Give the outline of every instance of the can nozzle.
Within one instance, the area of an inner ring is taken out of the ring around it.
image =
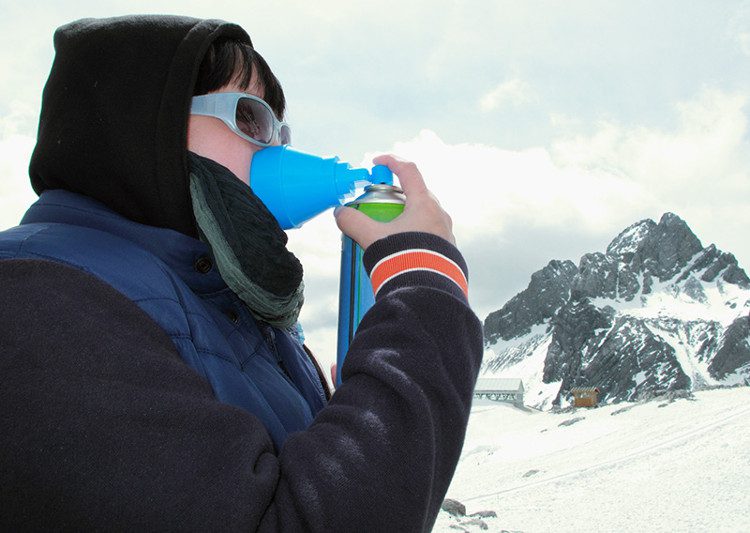
[[[372,184],[382,184],[393,185],[393,175],[391,171],[387,166],[383,165],[377,165],[372,168],[371,174],[371,180],[370,180]]]

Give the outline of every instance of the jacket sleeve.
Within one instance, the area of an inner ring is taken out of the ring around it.
[[[474,387],[482,355],[482,336],[480,323],[468,305],[464,289],[448,276],[436,273],[439,268],[434,259],[445,258],[465,272],[466,268],[458,251],[448,242],[429,234],[405,233],[380,240],[367,249],[364,260],[369,272],[384,266],[389,274],[380,286],[374,305],[360,323],[342,369],[342,383],[309,430],[289,437],[281,453],[281,478],[268,520],[277,520],[282,529],[294,527],[285,514],[292,503],[299,511],[299,527],[335,531],[430,531],[460,456]],[[427,266],[420,261],[419,254],[428,253],[433,259]],[[388,268],[388,261],[397,256],[401,264]]]
[[[480,323],[468,307],[464,292],[440,275],[417,269],[399,274],[382,285],[375,304],[361,324],[343,368],[343,383],[307,430],[291,436],[277,455],[259,419],[214,399],[210,386],[183,364],[167,335],[133,303],[89,274],[47,261],[0,261],[0,329],[1,416],[0,449],[0,505],[11,513],[0,513],[0,525],[66,528],[72,527],[206,530],[317,531],[429,531],[458,461],[482,350]],[[446,242],[418,234],[404,234],[375,243],[368,252],[375,262],[404,247],[438,247],[460,260],[460,254]]]

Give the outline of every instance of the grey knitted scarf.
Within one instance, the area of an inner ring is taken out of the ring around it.
[[[220,274],[231,290],[243,300],[255,317],[277,327],[290,328],[296,323],[303,303],[303,271],[300,262],[286,247],[288,238],[268,209],[249,187],[223,166],[207,158],[188,152],[191,200],[200,236],[211,248]]]

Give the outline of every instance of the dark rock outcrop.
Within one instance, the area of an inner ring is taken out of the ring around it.
[[[702,303],[706,303],[707,299],[703,286],[695,277],[691,275],[686,280],[681,290],[684,294],[693,300]]]
[[[729,374],[733,373],[743,366],[750,364],[750,316],[744,316],[736,319],[726,330],[723,337],[721,345],[709,366],[709,373],[718,379],[722,379]]]
[[[661,281],[666,281],[680,272],[696,254],[703,249],[701,243],[682,219],[671,213],[665,213],[660,220],[659,224],[649,230],[638,244],[637,249],[629,262],[633,271],[639,272],[648,272]]]
[[[454,516],[461,517],[466,516],[466,510],[465,505],[458,501],[453,499],[445,498],[441,506],[441,510],[445,511]]]
[[[631,269],[629,265],[611,256],[599,253],[585,254],[580,261],[578,272],[573,281],[572,288],[586,296],[594,298],[598,297],[615,299],[619,298],[628,301],[632,300],[641,288],[637,275]]]
[[[690,388],[690,380],[682,370],[673,348],[663,339],[651,331],[642,320],[631,317],[619,317],[583,374],[580,385],[595,383],[601,392],[600,399],[616,401],[635,400],[643,391],[665,391]]]
[[[517,295],[498,311],[492,313],[485,319],[484,326],[485,337],[488,342],[493,342],[501,338],[505,340],[527,334],[533,325],[540,324],[552,317],[559,307],[569,298],[571,283],[577,271],[575,264],[570,261],[561,261],[553,260],[545,267],[532,275],[530,284],[526,289]]]
[[[586,346],[595,335],[597,329],[609,329],[611,325],[606,314],[598,309],[579,293],[575,293],[571,298],[560,310],[551,321],[552,329],[552,340],[548,350],[543,372],[543,382],[547,383],[562,381],[562,389],[566,390],[580,379]]]

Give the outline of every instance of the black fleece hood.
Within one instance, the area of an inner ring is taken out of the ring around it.
[[[187,121],[193,89],[201,61],[210,44],[219,37],[227,37],[252,44],[246,32],[237,25],[218,20],[204,20],[172,16],[129,16],[103,19],[83,19],[58,28],[54,36],[55,58],[43,95],[37,142],[30,163],[31,184],[38,194],[47,189],[64,189],[92,197],[130,219],[143,224],[173,229],[191,236],[198,235],[191,204],[187,168]]]

